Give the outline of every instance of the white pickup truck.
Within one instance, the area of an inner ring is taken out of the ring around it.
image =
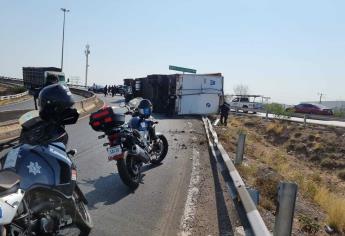
[[[228,99],[227,99],[230,106],[232,110],[240,110],[243,108],[247,109],[251,109],[258,110],[263,108],[263,104],[259,102],[255,102],[255,98],[260,97],[256,95],[255,96],[245,95],[242,96],[234,96]],[[248,111],[243,111],[243,110],[241,111],[246,112]],[[254,110],[253,112],[255,112]],[[253,99],[250,99],[251,98]]]

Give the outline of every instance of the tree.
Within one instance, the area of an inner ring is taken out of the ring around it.
[[[239,84],[234,87],[234,91],[235,95],[248,95],[249,91],[249,89],[247,85]]]

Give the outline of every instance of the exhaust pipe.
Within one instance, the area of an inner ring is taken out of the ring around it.
[[[147,163],[150,161],[150,158],[148,154],[144,149],[139,146],[140,145],[135,144],[132,149],[132,154],[140,159],[142,162]]]

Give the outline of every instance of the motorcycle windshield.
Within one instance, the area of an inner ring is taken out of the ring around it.
[[[24,127],[25,126],[30,123],[35,123],[40,121],[42,119],[40,119],[38,110],[32,110],[34,111],[30,111],[22,115],[19,119],[19,124]]]
[[[136,97],[138,98],[135,98],[129,101],[128,104],[131,109],[136,108],[137,108],[141,100],[142,100],[144,99],[140,97]]]

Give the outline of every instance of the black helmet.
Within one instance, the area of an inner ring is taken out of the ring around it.
[[[146,118],[150,117],[150,116],[152,113],[153,107],[151,101],[147,99],[142,99],[144,100],[141,100],[138,106],[138,110],[140,117]]]
[[[60,84],[54,84],[46,87],[42,89],[40,93],[38,99],[39,107],[39,114],[42,119],[48,121],[62,122],[65,116],[69,114],[74,104],[74,101],[71,93],[68,87],[64,85]]]

